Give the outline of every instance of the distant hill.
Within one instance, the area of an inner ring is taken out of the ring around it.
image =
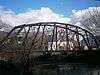
[[[0,31],[0,41],[6,36],[8,32],[2,31]]]

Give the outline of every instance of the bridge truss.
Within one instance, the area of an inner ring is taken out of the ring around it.
[[[27,24],[26,24],[14,27],[1,42],[0,47],[1,52],[3,52],[2,55],[4,55],[6,53],[11,54],[10,57],[11,56],[16,55],[16,53],[20,54],[35,55],[39,55],[36,53],[45,54],[48,52],[54,54],[52,53],[56,54],[56,52],[63,52],[61,51],[68,52],[80,51],[87,50],[99,50],[99,46],[98,42],[93,34],[86,30],[80,27],[74,25],[62,23],[52,22],[41,22],[43,23]],[[11,52],[12,53],[14,54],[12,55]],[[8,57],[7,54],[6,57]]]

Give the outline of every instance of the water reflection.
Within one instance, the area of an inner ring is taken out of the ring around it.
[[[44,64],[40,65],[42,64],[39,65],[35,65],[32,69],[33,75],[100,75],[100,67],[98,66],[93,66],[92,64],[92,66],[84,64],[77,64],[73,63],[71,64],[57,64],[59,65],[55,64]]]

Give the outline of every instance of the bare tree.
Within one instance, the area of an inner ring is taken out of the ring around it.
[[[1,15],[0,17],[0,32],[1,30],[4,31],[9,32],[12,28],[12,26],[5,22],[3,22]]]
[[[92,7],[85,9],[76,11],[73,15],[72,18],[71,22],[74,24],[78,25],[78,24],[86,29],[92,33],[97,36],[100,35],[100,7]]]
[[[95,9],[87,10],[87,13],[86,14],[90,17],[84,18],[85,17],[87,16],[83,16],[83,18],[85,20],[81,21],[81,25],[90,31],[94,34],[96,35],[100,35],[100,13],[98,12],[100,12],[97,8],[94,10]],[[92,11],[92,12],[91,13],[91,11]]]

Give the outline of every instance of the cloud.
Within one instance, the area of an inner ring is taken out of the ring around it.
[[[11,9],[6,9],[0,6],[0,15],[2,19],[2,21],[8,24],[8,25],[15,26],[23,24],[35,23],[40,22],[59,22],[68,23],[70,20],[70,18],[65,17],[62,15],[56,13],[51,10],[50,8],[46,7],[41,7],[40,9],[34,10],[30,8],[29,8],[27,12],[15,14],[16,13],[10,10]]]
[[[46,7],[47,8],[43,7],[41,9],[33,10],[31,10],[25,13],[21,13],[16,16],[16,17],[22,21],[19,23],[30,23],[43,22],[62,22],[66,23],[71,20],[69,19],[71,18],[67,18],[61,15],[54,13],[50,8]]]

